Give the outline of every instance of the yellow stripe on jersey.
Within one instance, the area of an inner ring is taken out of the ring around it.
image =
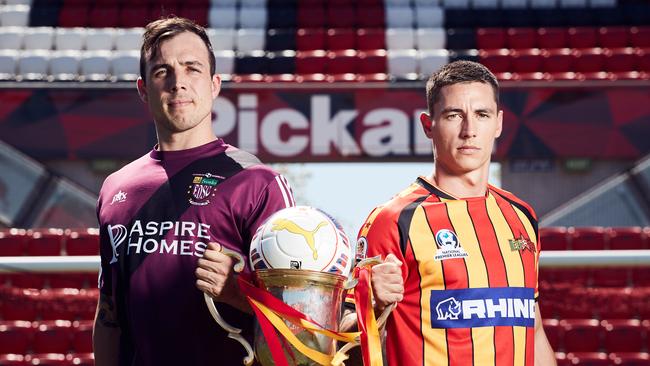
[[[426,341],[427,345],[435,345],[436,347],[424,346],[424,355],[425,365],[429,366],[440,365],[440,362],[448,360],[448,354],[446,338],[446,330],[439,328],[431,328],[431,319],[430,296],[431,290],[442,290],[445,288],[443,275],[442,262],[434,260],[434,256],[436,252],[435,241],[425,213],[421,206],[415,210],[411,223],[409,231],[409,239],[414,253],[414,257],[418,259],[419,264],[418,269],[421,279],[421,298],[420,298],[422,330],[423,337]]]
[[[509,286],[514,287],[525,287],[524,272],[523,264],[520,256],[520,252],[511,250],[508,239],[515,237],[511,230],[493,195],[490,194],[486,201],[487,211],[499,241],[499,247],[505,263],[507,263],[506,268],[506,272]],[[513,329],[514,351],[514,366],[525,366],[525,353],[526,327],[515,326]]]
[[[473,223],[468,211],[467,202],[463,200],[456,200],[454,201],[442,200],[446,202],[450,219],[461,246],[467,251],[468,255],[465,259],[468,275],[469,288],[485,288],[489,287],[488,277],[486,264],[483,257]],[[489,366],[494,365],[495,361],[494,336],[494,327],[480,327],[478,328],[472,328],[471,332],[473,341],[474,361],[474,365]]]

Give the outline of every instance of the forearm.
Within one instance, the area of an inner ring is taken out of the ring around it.
[[[556,366],[557,364],[554,352],[547,338],[543,326],[540,311],[538,303],[536,306],[535,331],[535,366]]]
[[[96,366],[117,366],[119,363],[119,350],[121,331],[116,317],[112,300],[108,297],[101,295],[96,314],[93,332],[93,347]]]

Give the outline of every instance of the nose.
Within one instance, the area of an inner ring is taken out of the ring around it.
[[[464,118],[461,131],[461,138],[466,139],[472,138],[476,137],[476,124],[475,117],[474,117],[470,115]]]
[[[168,78],[169,86],[172,92],[176,92],[180,90],[185,90],[186,88],[186,84],[184,76],[183,78],[183,73],[178,70],[173,70],[171,73],[170,77]]]

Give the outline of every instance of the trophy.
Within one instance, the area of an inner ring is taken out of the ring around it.
[[[239,283],[257,317],[255,333],[254,348],[240,335],[241,330],[228,325],[220,316],[211,298],[206,294],[205,299],[211,314],[220,326],[229,332],[229,337],[238,341],[246,348],[248,355],[244,360],[244,365],[251,365],[255,357],[262,366],[287,365],[295,366],[318,365],[341,365],[347,357],[344,353],[359,343],[374,344],[376,356],[379,339],[379,331],[372,312],[371,297],[365,304],[370,313],[369,326],[360,326],[363,332],[339,333],[339,325],[343,300],[346,290],[360,283],[357,277],[348,279],[355,256],[347,237],[338,223],[323,211],[311,207],[299,206],[284,209],[274,214],[258,228],[250,247],[250,264],[254,272],[250,282],[240,275]],[[239,272],[244,268],[243,259],[238,253],[222,248],[223,252],[236,258],[238,262],[234,269]],[[352,272],[358,274],[368,265],[378,262],[366,260]],[[379,319],[380,327],[393,307],[388,307]],[[370,293],[368,276],[360,293]],[[348,343],[337,353],[336,340]]]

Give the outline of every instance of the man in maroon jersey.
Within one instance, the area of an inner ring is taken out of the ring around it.
[[[152,22],[146,27],[141,50],[140,73],[137,86],[141,99],[147,104],[154,119],[158,143],[150,152],[109,176],[102,185],[97,207],[100,229],[101,251],[100,295],[94,329],[94,351],[97,365],[240,365],[245,353],[212,319],[203,300],[204,291],[214,299],[223,317],[250,336],[252,329],[252,319],[247,303],[236,285],[232,259],[220,251],[225,248],[247,255],[249,243],[258,226],[275,211],[294,205],[291,190],[283,177],[259,162],[256,157],[227,144],[213,134],[211,116],[213,101],[219,94],[221,82],[215,71],[215,60],[210,42],[203,28],[184,18],[168,18]]]

